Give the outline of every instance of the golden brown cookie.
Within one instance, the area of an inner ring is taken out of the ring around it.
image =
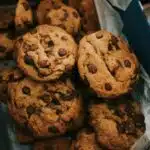
[[[90,117],[90,123],[93,127],[96,133],[97,140],[103,147],[107,149],[118,150],[129,150],[130,148],[135,142],[138,138],[142,136],[145,130],[144,116],[141,112],[141,108],[139,104],[136,102],[126,98],[124,99],[116,99],[118,100],[112,102],[108,101],[108,103],[103,103],[101,104],[97,102],[100,100],[97,100],[91,105],[89,109]]]
[[[103,149],[99,147],[101,146],[97,143],[94,131],[93,131],[90,129],[84,129],[78,133],[76,141],[73,142],[71,148],[71,150],[101,150]]]
[[[24,71],[24,73],[36,80],[42,81],[46,81],[55,80],[59,78],[60,78],[60,76],[69,71],[74,67],[76,58],[77,46],[73,38],[61,28],[47,25],[41,25],[34,29],[33,31],[26,34],[20,39],[19,39],[15,45],[16,45],[17,53],[17,62],[20,69]]]
[[[64,5],[59,8],[50,10],[47,14],[45,19],[45,23],[46,23],[50,25],[58,26],[62,28],[68,32],[69,33],[73,35],[77,34],[80,28],[80,17],[77,11],[73,8],[72,8]]]
[[[71,140],[70,138],[64,137],[60,137],[53,139],[49,139],[38,141],[35,142],[33,148],[33,150],[70,150]]]
[[[58,8],[62,5],[64,4],[60,2],[62,1],[60,0],[41,0],[37,8],[36,14],[37,16],[37,20],[39,24],[44,24],[45,22],[45,18],[47,14],[50,10],[54,8]]]
[[[80,42],[78,56],[78,67],[80,74],[81,78],[89,83],[90,87],[96,92],[98,96],[102,97],[113,98],[111,97],[116,97],[129,92],[133,87],[134,83],[137,81],[138,77],[139,64],[137,59],[134,53],[130,51],[128,45],[120,38],[115,36],[107,31],[102,30],[95,33],[85,36]]]
[[[65,134],[67,131],[71,130],[75,130],[82,125],[84,116],[82,101],[81,97],[78,95],[69,79],[65,81],[59,81],[52,83],[40,83],[33,81],[29,79],[25,79],[14,83],[10,83],[8,88],[10,96],[10,100],[8,105],[10,114],[14,119],[18,123],[23,126],[25,125],[28,126],[28,127],[35,137],[51,137]]]
[[[33,16],[31,8],[27,0],[18,0],[17,6],[16,7],[15,18],[15,22],[16,30],[19,31],[26,30],[33,26]]]
[[[7,33],[0,33],[0,59],[5,58],[11,53],[14,51],[14,42],[13,38],[9,36],[11,34]]]

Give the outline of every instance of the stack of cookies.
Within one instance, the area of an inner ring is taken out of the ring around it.
[[[17,139],[23,144],[34,143],[34,150],[113,150],[129,150],[135,142],[145,131],[144,117],[141,111],[140,104],[133,100],[130,93],[138,79],[139,73],[139,64],[135,55],[126,42],[112,34],[106,31],[98,29],[98,21],[96,15],[93,1],[84,1],[77,3],[70,1],[68,5],[59,0],[42,0],[34,11],[26,0],[19,0],[16,9],[13,19],[13,25],[10,27],[6,25],[7,28],[0,35],[1,39],[0,44],[0,53],[1,63],[5,61],[4,65],[1,69],[0,74],[0,90],[1,96],[0,100],[8,106],[9,113],[15,122]],[[90,8],[94,9],[89,13]],[[85,19],[88,21],[85,25]],[[14,64],[12,66],[12,59]]]

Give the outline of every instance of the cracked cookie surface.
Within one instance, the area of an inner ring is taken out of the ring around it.
[[[144,134],[145,128],[144,117],[142,113],[141,114],[141,109],[140,105],[136,102],[131,100],[125,99],[123,100],[119,99],[114,102],[107,101],[109,102],[107,103],[98,104],[98,99],[97,102],[92,104],[89,109],[90,117],[90,123],[93,127],[96,133],[96,137],[98,142],[105,148],[107,149],[120,150],[129,150],[131,147],[136,141],[139,138]]]
[[[61,28],[47,25],[40,25],[32,31],[26,34],[20,39],[16,42],[15,46],[17,50],[17,62],[20,69],[24,71],[24,73],[36,80],[42,81],[46,81],[55,80],[65,73],[69,72],[74,66],[75,65],[77,46],[73,38]]]
[[[16,30],[19,31],[25,30],[33,26],[33,16],[31,8],[27,0],[19,0],[16,7],[15,18],[15,22]]]
[[[96,92],[98,96],[103,97],[111,98],[113,97],[117,97],[121,95],[129,92],[132,88],[134,84],[137,80],[138,78],[139,64],[135,55],[133,52],[129,51],[128,45],[121,38],[117,37],[106,31],[102,30],[97,32],[90,35],[85,36],[80,42],[78,56],[78,67],[80,74],[81,78],[89,83],[90,87]]]
[[[78,133],[77,138],[77,139],[72,143],[71,150],[102,150],[96,140],[95,134],[94,131],[93,131],[90,129],[84,129]]]
[[[77,11],[73,8],[63,5],[61,6],[60,7],[60,8],[50,10],[46,16],[45,20],[45,24],[46,23],[50,25],[58,26],[65,30],[69,33],[73,35],[77,34],[80,28],[80,17]]]
[[[62,135],[68,131],[71,130],[75,130],[82,125],[84,117],[84,112],[81,97],[78,95],[69,79],[65,81],[59,81],[52,83],[38,83],[32,80],[28,79],[24,79],[15,83],[9,83],[9,89],[8,91],[10,96],[10,100],[8,104],[10,114],[14,119],[16,122],[23,126],[25,126],[24,125],[28,127],[35,137],[51,137],[55,136]]]

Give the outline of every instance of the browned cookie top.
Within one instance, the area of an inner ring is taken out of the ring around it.
[[[37,13],[37,20],[39,24],[44,24],[45,22],[45,18],[47,14],[50,10],[54,8],[58,8],[62,5],[64,4],[61,2],[63,0],[41,0],[37,8],[36,15]]]
[[[62,29],[61,28],[47,25],[41,25],[34,29],[33,31],[26,34],[20,39],[19,38],[16,44],[17,54],[17,61],[19,66],[24,72],[26,74],[33,78],[33,79],[41,81],[48,81],[57,79],[62,75],[72,69],[72,68],[75,64],[77,46],[72,37]]]
[[[74,35],[79,32],[80,26],[80,17],[77,11],[73,8],[69,7],[65,5],[61,5],[63,6],[60,6],[60,8],[55,8],[49,11],[46,16],[45,20],[45,24],[46,23],[50,25],[58,26],[62,28],[68,32],[69,33],[73,35]]]
[[[85,36],[80,42],[78,56],[78,68],[82,79],[88,81],[91,88],[96,92],[98,96],[105,97],[115,97],[120,95],[126,93],[132,89],[133,85],[137,79],[138,75],[139,64],[135,55],[133,52],[129,51],[128,45],[120,38],[115,36],[108,32],[103,30],[97,32],[90,35]]]
[[[84,129],[78,133],[76,141],[75,140],[72,144],[71,150],[101,150],[103,149],[99,147],[101,146],[97,143],[94,131],[93,131],[90,129]]]
[[[125,100],[118,99],[118,102],[116,99],[116,102],[99,104],[98,103],[92,104],[90,108],[89,107],[90,117],[90,124],[92,125],[96,132],[97,141],[107,149],[120,150],[129,150],[129,149],[135,142],[138,138],[142,136],[145,130],[144,116],[141,112],[141,110],[140,105],[136,102],[131,101],[133,100],[123,99]]]
[[[33,17],[31,8],[27,0],[18,0],[17,6],[16,7],[15,20],[15,24],[16,28],[18,31],[30,28],[33,24]]]
[[[59,138],[49,139],[43,140],[35,142],[34,145],[33,150],[70,150],[71,140],[70,138],[64,137],[57,137]]]
[[[28,127],[36,137],[53,137],[51,136],[61,135],[65,133],[69,130],[77,129],[78,127],[82,125],[83,119],[83,110],[82,101],[80,97],[76,92],[70,80],[63,81],[58,81],[55,83],[49,83],[45,84],[41,83],[38,83],[32,80],[26,79],[23,80],[15,83],[10,83],[9,86],[9,90],[10,98],[11,98],[8,105],[10,114],[20,125],[24,125],[28,126]]]

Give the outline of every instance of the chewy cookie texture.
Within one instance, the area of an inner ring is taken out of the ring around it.
[[[22,80],[15,83],[9,83],[9,89],[10,101],[8,102],[8,106],[10,114],[14,119],[16,122],[23,126],[25,125],[28,127],[35,137],[51,137],[64,134],[68,131],[71,130],[77,129],[82,125],[84,117],[84,113],[82,101],[81,97],[78,95],[74,88],[72,84],[69,80],[63,81],[58,81],[55,83],[49,83],[41,84],[26,78]]]
[[[121,38],[117,37],[106,31],[102,30],[95,33],[86,36],[80,41],[78,53],[78,67],[81,78],[87,82],[88,82],[89,86],[96,92],[98,96],[106,98],[107,97],[111,98],[112,97],[116,97],[129,92],[130,91],[131,91],[134,84],[137,81],[138,77],[139,64],[135,55],[133,52],[131,52],[128,46]]]

